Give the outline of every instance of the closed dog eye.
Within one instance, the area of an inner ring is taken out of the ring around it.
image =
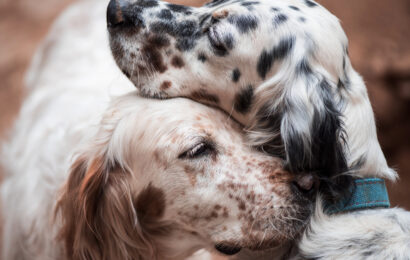
[[[188,150],[182,153],[177,157],[180,159],[195,159],[209,155],[216,152],[214,145],[211,142],[207,141],[202,141],[194,146]]]

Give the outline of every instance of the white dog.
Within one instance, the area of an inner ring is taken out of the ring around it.
[[[283,169],[281,160],[258,152],[249,147],[242,136],[240,127],[222,112],[186,99],[176,99],[163,101],[144,99],[131,92],[134,88],[115,66],[109,51],[104,15],[107,3],[93,0],[78,3],[67,11],[58,21],[35,58],[27,79],[28,94],[9,140],[3,147],[2,160],[7,175],[1,189],[4,224],[3,245],[3,259],[135,259],[183,259],[201,248],[214,248],[226,254],[234,254],[242,248],[269,248],[293,239],[304,229],[313,208],[310,194],[314,187],[312,176],[296,176]],[[110,103],[111,96],[122,95]]]
[[[379,209],[389,205],[383,179],[395,180],[397,175],[388,165],[378,142],[373,113],[364,82],[350,64],[347,38],[337,19],[323,7],[311,0],[259,0],[255,1],[215,0],[200,8],[179,6],[156,0],[111,0],[107,10],[108,28],[112,53],[123,73],[147,96],[165,98],[184,96],[205,103],[220,107],[247,127],[249,140],[257,147],[271,154],[286,159],[285,167],[291,171],[302,175],[307,172],[313,173],[321,180],[320,191],[323,195],[327,211],[334,213],[330,216],[323,214],[321,203],[317,204],[317,212],[301,241],[297,241],[284,256],[309,259],[410,259],[410,214],[399,209]],[[282,257],[282,253],[274,250],[265,258]],[[366,210],[349,212],[360,207]],[[338,210],[328,210],[336,205]]]

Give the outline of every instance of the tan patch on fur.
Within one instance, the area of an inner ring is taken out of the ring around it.
[[[225,9],[221,9],[223,10],[218,10],[214,12],[213,11],[212,17],[216,19],[221,19],[225,18],[229,15],[229,11]]]
[[[168,89],[172,86],[172,82],[168,81],[164,81],[161,85],[160,88],[163,92],[164,91]]]
[[[186,173],[189,180],[192,186],[195,186],[197,181],[196,176],[195,169],[191,167],[187,166],[185,166],[184,169],[185,173]]]
[[[139,194],[135,203],[138,216],[140,221],[144,221],[145,218],[149,218],[151,222],[153,219],[158,219],[162,217],[165,211],[165,193],[160,189],[155,187],[150,184]]]
[[[174,67],[179,68],[183,67],[185,64],[185,63],[182,58],[178,56],[174,56],[171,61],[171,63]]]

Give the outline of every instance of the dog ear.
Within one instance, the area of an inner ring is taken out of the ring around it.
[[[250,135],[254,143],[261,145],[262,149],[271,154],[281,157],[286,160],[287,169],[295,173],[311,172],[316,174],[322,181],[321,191],[326,195],[337,196],[346,191],[351,182],[351,178],[342,174],[347,172],[347,164],[344,152],[345,148],[343,122],[341,108],[334,97],[334,86],[323,76],[318,73],[314,73],[306,64],[302,64],[304,73],[300,73],[290,80],[278,83],[276,89],[283,89],[281,95],[271,100],[265,100],[260,106],[256,115],[256,121],[251,130],[256,130]],[[263,96],[273,96],[268,94]]]
[[[165,201],[157,191],[150,186],[134,197],[131,186],[131,174],[114,164],[108,162],[102,157],[94,157],[81,156],[74,163],[69,177],[55,211],[62,220],[62,227],[59,234],[60,239],[64,241],[67,255],[71,259],[156,259],[156,244],[153,237],[166,231],[157,223],[163,212],[164,205],[159,205]]]

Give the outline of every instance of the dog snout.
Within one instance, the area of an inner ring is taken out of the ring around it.
[[[134,32],[139,32],[140,29],[145,28],[145,20],[144,13],[145,9],[158,5],[159,4],[155,1],[144,0],[132,3],[127,0],[110,0],[109,4],[107,8],[107,26],[109,29],[118,28],[132,28]]]
[[[121,9],[121,3],[119,3],[124,1],[122,0],[111,0],[109,3],[107,10],[107,26],[111,28],[114,27],[118,26],[124,23],[125,20],[124,17],[123,13]]]
[[[297,176],[296,177],[292,184],[296,187],[298,191],[306,195],[313,195],[318,186],[318,182],[314,175],[309,173],[304,173],[306,174],[300,174]]]

